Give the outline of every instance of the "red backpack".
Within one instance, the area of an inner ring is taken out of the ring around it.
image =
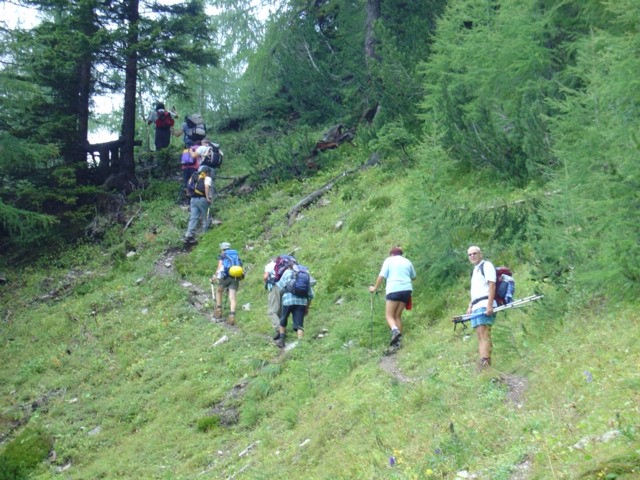
[[[157,117],[155,121],[156,128],[169,128],[174,126],[174,120],[172,116],[168,111],[164,110],[159,110],[155,113]]]
[[[278,256],[275,262],[274,273],[275,271],[275,282],[278,282],[281,278],[284,272],[290,267],[297,264],[297,260],[291,255],[284,254],[279,256]]]
[[[496,267],[496,286],[495,299],[499,306],[505,305],[510,303],[513,301],[513,297],[515,293],[515,280],[512,272],[507,266],[500,266]],[[484,278],[484,261],[480,265],[480,272]]]

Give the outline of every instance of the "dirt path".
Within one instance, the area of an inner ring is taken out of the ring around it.
[[[415,380],[403,374],[401,370],[398,365],[398,359],[397,355],[393,352],[382,356],[379,362],[380,368],[387,373],[393,378],[402,383],[413,383]]]

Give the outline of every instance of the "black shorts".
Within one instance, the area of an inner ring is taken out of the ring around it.
[[[386,296],[386,300],[391,301],[398,301],[407,304],[410,302],[411,298],[412,290],[407,290],[409,291],[401,291],[388,293]]]

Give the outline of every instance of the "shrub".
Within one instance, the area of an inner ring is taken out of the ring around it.
[[[42,460],[46,458],[53,445],[53,441],[49,435],[37,429],[27,428],[6,446],[5,450],[0,455],[0,480],[16,480],[27,479],[30,473]]]
[[[219,428],[220,421],[219,417],[215,415],[211,416],[207,416],[202,418],[197,421],[197,430],[205,433],[211,430]]]

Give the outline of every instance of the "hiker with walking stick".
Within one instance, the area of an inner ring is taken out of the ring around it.
[[[411,311],[412,293],[412,282],[416,277],[416,272],[411,262],[403,256],[403,252],[400,247],[396,246],[391,249],[389,257],[384,260],[381,270],[374,284],[369,287],[369,293],[375,293],[381,285],[382,281],[386,279],[386,294],[385,317],[388,325],[391,330],[391,336],[390,345],[394,346],[398,344],[402,335],[402,312],[406,309]]]
[[[227,290],[229,299],[230,309],[227,319],[228,325],[235,325],[235,319],[237,299],[237,292],[239,288],[239,284],[245,275],[243,267],[243,263],[236,250],[232,249],[230,242],[222,242],[220,245],[220,253],[215,273],[210,280],[212,284],[217,284],[216,295],[218,303],[215,305],[214,316],[214,320],[221,320],[223,315],[222,308],[223,293]]]

